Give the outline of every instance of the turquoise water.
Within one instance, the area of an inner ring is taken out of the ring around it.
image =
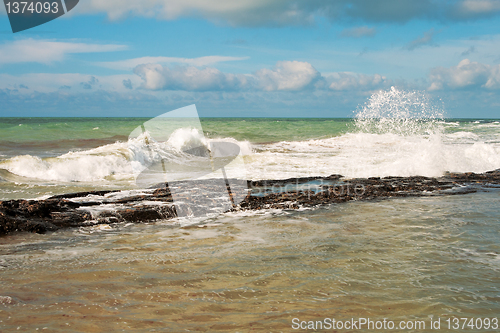
[[[131,132],[138,126],[150,118],[0,118],[0,141],[3,145],[7,142],[21,143],[59,141],[107,140],[111,142],[118,140],[126,140]],[[232,137],[240,141],[246,140],[257,143],[288,141],[304,141],[302,140],[329,138],[357,130],[352,118],[321,119],[293,118],[280,119],[276,118],[200,118],[205,133],[209,138]],[[498,124],[499,119],[446,119],[447,124],[457,124],[457,126],[446,126],[446,132],[453,133],[468,129],[476,133],[485,133],[491,130],[485,125]]]
[[[58,141],[107,140],[113,142],[113,140],[126,140],[131,132],[150,118],[0,118],[0,143],[13,142],[20,143]],[[287,141],[296,141],[325,138],[339,135],[348,131],[349,126],[352,126],[352,119],[289,119],[267,118],[200,118],[205,133],[209,138],[232,137],[240,141],[247,140],[257,143]]]

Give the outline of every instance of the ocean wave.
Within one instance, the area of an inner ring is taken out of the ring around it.
[[[446,121],[440,107],[432,102],[424,92],[399,90],[393,87],[389,90],[375,93],[365,105],[361,107],[355,118],[353,131],[336,137],[301,141],[287,141],[257,146],[259,152],[251,159],[252,179],[278,179],[307,176],[327,176],[333,174],[340,174],[346,177],[422,176],[437,177],[441,176],[446,172],[483,172],[500,168],[500,145],[491,142],[491,134],[498,134],[497,128],[492,131],[481,130],[483,126],[496,127],[495,123],[462,123],[455,121]]]
[[[437,177],[443,175],[446,171],[455,172],[483,172],[500,168],[500,145],[494,145],[474,140],[444,140],[442,134],[405,136],[388,133],[384,134],[362,133],[349,133],[342,136],[328,139],[297,142],[283,142],[260,147],[261,152],[253,156],[250,167],[254,179],[279,179],[303,176],[327,176],[333,174],[341,174],[347,177],[402,176],[412,176],[417,175]]]
[[[150,166],[159,161],[165,160],[172,165],[177,164],[181,169],[189,163],[198,160],[198,156],[186,152],[203,146],[208,147],[212,141],[220,141],[237,143],[240,147],[242,155],[251,154],[251,145],[247,142],[240,142],[231,138],[211,140],[206,140],[203,135],[192,129],[180,129],[173,133],[167,142],[157,142],[147,132],[138,137],[127,142],[117,142],[100,146],[96,148],[78,151],[71,151],[60,156],[44,158],[30,155],[21,155],[0,161],[0,169],[6,170],[11,174],[31,179],[36,179],[48,181],[69,182],[110,182],[127,179],[132,180]],[[206,163],[205,159],[200,159],[200,163]]]
[[[42,158],[35,156],[27,155],[17,156],[0,163],[0,167],[3,168],[16,175],[25,177],[51,181],[71,182],[78,181],[88,182],[93,181],[104,181],[109,180],[113,176],[117,179],[131,174],[131,168],[127,159],[122,156],[116,155],[91,155],[77,154],[79,155],[51,158]]]
[[[491,128],[496,129],[500,128],[500,123],[498,122],[493,122],[491,123],[481,124],[474,126],[477,128]]]

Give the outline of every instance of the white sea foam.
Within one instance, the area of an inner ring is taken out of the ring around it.
[[[284,142],[258,146],[259,153],[255,154],[248,162],[254,179],[272,179],[319,175],[341,174],[347,177],[402,176],[422,175],[427,176],[442,176],[446,171],[457,172],[483,172],[500,168],[500,144],[491,142],[491,136],[499,133],[476,133],[467,130],[447,134],[445,129],[459,127],[460,123],[442,121],[443,113],[423,92],[397,90],[394,86],[388,91],[383,91],[373,95],[370,99],[356,114],[356,131],[341,136],[327,139],[292,142]],[[483,127],[494,128],[498,124],[486,124],[476,123],[471,130]]]
[[[203,134],[199,132],[196,128],[180,128],[175,130],[169,138],[167,144],[178,151],[183,151],[195,148],[202,146],[208,148],[208,143]]]
[[[62,156],[55,158],[42,159],[38,157],[29,155],[17,156],[1,163],[0,166],[17,175],[30,178],[35,178],[44,180],[68,182],[77,181],[88,181],[103,180],[114,177],[120,178],[130,173],[131,169],[130,165],[125,157],[113,154],[105,155],[79,154],[70,156]]]
[[[446,138],[453,140],[458,140],[462,139],[469,140],[478,140],[480,139],[479,135],[476,134],[471,132],[463,131],[458,131],[460,132],[451,133],[446,135]]]
[[[208,140],[195,129],[181,128],[171,134],[167,142],[158,142],[146,132],[137,137],[126,142],[118,142],[102,146],[89,150],[69,152],[58,157],[44,158],[28,155],[20,155],[0,162],[0,169],[4,169],[18,176],[47,181],[68,182],[106,182],[111,183],[118,180],[128,180],[132,181],[143,171],[155,163],[166,160],[171,165],[178,165],[180,170],[189,163],[206,163],[206,158],[201,158],[195,154],[186,153],[186,151],[210,146],[210,141],[237,143],[240,147],[242,155],[250,155],[252,149],[249,142],[239,142],[232,138]],[[233,177],[240,176],[244,178],[245,174],[230,172],[232,169],[230,165],[226,171]],[[189,177],[189,172],[184,176]]]
[[[441,134],[435,134],[428,136],[402,136],[394,134],[349,133],[340,137],[322,140],[313,140],[305,142],[284,142],[272,145],[266,150],[253,156],[249,167],[247,161],[247,168],[253,171],[252,176],[256,179],[271,179],[303,176],[341,174],[347,177],[400,176],[422,175],[427,176],[442,176],[446,171],[459,172],[471,171],[476,172],[482,172],[500,168],[500,146],[477,142],[475,137],[467,142],[457,143],[452,140],[448,143],[444,143]]]

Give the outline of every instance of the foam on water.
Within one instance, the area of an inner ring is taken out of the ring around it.
[[[430,134],[442,130],[438,122],[444,118],[444,111],[433,102],[429,98],[424,92],[418,91],[410,91],[400,90],[393,87],[387,91],[381,91],[372,95],[367,103],[360,108],[355,116],[356,122],[356,127],[362,132],[380,134],[392,133],[403,136],[411,136],[421,134]]]
[[[179,151],[187,150],[195,148],[202,146],[208,148],[208,144],[203,134],[199,132],[196,128],[180,128],[175,130],[169,138],[167,144],[175,149]]]
[[[204,147],[208,148],[211,141],[220,141],[236,143],[240,146],[242,155],[251,154],[251,145],[247,142],[240,142],[231,138],[212,140],[205,139],[203,134],[192,128],[181,128],[173,132],[167,142],[157,142],[147,131],[138,137],[125,142],[118,142],[87,150],[69,152],[60,156],[48,158],[42,158],[30,155],[20,155],[0,162],[0,169],[6,170],[14,175],[46,181],[71,182],[91,182],[96,181],[112,183],[117,180],[128,180],[133,181],[134,177],[151,165],[162,160],[167,160],[171,163],[176,163],[181,166],[201,158],[195,155],[186,153],[185,151]]]
[[[471,129],[448,133],[450,128],[456,130],[462,124],[443,120],[444,113],[441,107],[430,100],[424,92],[399,90],[393,87],[389,90],[376,93],[358,111],[355,118],[355,127],[353,131],[333,138],[293,142],[283,142],[258,146],[259,152],[251,162],[254,179],[265,178],[271,179],[303,176],[341,174],[348,177],[397,176],[442,176],[446,171],[455,172],[483,172],[500,168],[500,144],[491,141],[492,133],[481,132],[481,126],[495,127],[499,124],[474,124]]]
[[[129,154],[125,143],[117,143],[99,147],[95,149],[68,153],[54,158],[41,158],[36,156],[26,155],[16,156],[12,158],[1,162],[0,167],[7,170],[15,175],[49,181],[73,182],[77,181],[88,182],[98,180],[104,181],[106,180],[119,179],[131,174],[131,167],[127,158]]]
[[[106,177],[123,174],[131,168],[122,157],[110,155],[106,156],[91,156],[67,158],[57,158],[43,159],[28,155],[23,156],[17,156],[3,163],[2,167],[17,175],[30,178],[35,178],[44,180],[68,182],[79,181],[105,180]]]
[[[488,145],[485,141],[486,137],[470,131],[446,132],[447,128],[455,128],[461,124],[443,121],[444,113],[442,106],[431,100],[424,92],[416,91],[404,91],[391,86],[391,90],[375,93],[356,115],[356,127],[360,130],[354,135],[363,136],[370,135],[363,140],[365,144],[360,143],[360,147],[368,158],[357,165],[367,167],[358,176],[368,176],[367,171],[372,170],[376,176],[409,176],[413,175],[434,176],[442,176],[446,171],[457,172],[483,172],[495,169],[500,167],[500,145]],[[478,124],[476,129],[488,124]],[[372,151],[377,152],[378,157],[372,155]]]

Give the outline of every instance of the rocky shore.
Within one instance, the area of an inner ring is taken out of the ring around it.
[[[151,189],[123,191],[97,191],[60,195],[43,200],[18,200],[0,201],[0,235],[23,231],[41,233],[66,228],[125,222],[140,223],[175,218],[188,208],[191,214],[197,215],[197,205],[201,212],[209,199],[215,207],[222,207],[218,213],[229,210],[251,210],[275,208],[282,209],[295,209],[335,203],[341,203],[354,200],[372,200],[382,198],[435,195],[453,195],[469,193],[493,187],[500,187],[500,169],[480,174],[470,173],[449,173],[440,178],[418,177],[398,177],[347,179],[340,176],[297,178],[282,180],[244,181],[231,180],[231,187],[228,192],[232,199],[229,207],[225,201],[218,204],[217,200],[225,200],[210,194],[215,192],[215,183],[210,180],[182,183],[160,184]],[[169,189],[179,185],[197,189],[197,198],[190,202],[190,207],[185,207],[182,202],[174,199]],[[236,193],[244,194],[239,201],[234,200]]]

